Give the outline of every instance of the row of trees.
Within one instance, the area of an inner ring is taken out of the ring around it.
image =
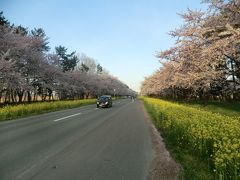
[[[61,46],[56,47],[54,53],[49,53],[48,39],[43,29],[39,28],[29,31],[25,27],[19,26],[11,25],[9,21],[5,19],[2,12],[0,12],[0,102],[9,103],[26,101],[30,102],[32,101],[52,99],[70,99],[94,97],[104,94],[121,95],[130,95],[134,93],[129,87],[111,75],[99,64],[97,64],[95,60],[85,55],[78,55],[74,52],[68,53],[67,47]]]
[[[240,25],[240,0],[206,0],[202,2],[208,4],[208,9],[206,12],[198,11],[193,11],[188,9],[186,13],[179,15],[184,19],[184,24],[179,28],[170,32],[170,35],[176,39],[175,45],[168,50],[158,53],[157,56],[160,60],[162,67],[152,75],[144,80],[141,89],[141,93],[147,95],[159,96],[167,98],[180,99],[203,99],[207,100],[210,98],[223,100],[240,99]]]

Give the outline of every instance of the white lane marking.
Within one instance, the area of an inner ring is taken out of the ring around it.
[[[60,121],[68,118],[82,114],[83,113],[78,113],[68,116],[64,117],[54,120],[54,122]]]

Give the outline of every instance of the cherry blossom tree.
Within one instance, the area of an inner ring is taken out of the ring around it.
[[[84,55],[81,56],[80,67],[76,68],[76,66],[79,60],[79,57],[75,55],[75,51],[69,54],[67,52],[67,48],[63,46],[56,47],[56,53],[49,53],[48,39],[43,29],[39,28],[36,28],[30,31],[26,27],[11,25],[9,21],[8,22],[1,11],[0,14],[0,102],[13,103],[27,101],[29,102],[41,100],[43,101],[48,100],[63,99],[77,99],[95,97],[105,94],[118,95],[126,95],[134,92],[127,86],[116,78],[112,76],[98,63],[94,59]]]
[[[142,93],[149,94],[160,95],[165,97],[170,95],[173,98],[198,98],[208,100],[209,98],[228,99],[237,99],[240,88],[238,90],[239,82],[239,69],[240,41],[239,43],[240,28],[239,1],[237,0],[226,1],[216,0],[206,0],[205,3],[209,3],[209,9],[207,12],[195,11],[188,9],[186,13],[180,15],[184,21],[184,25],[168,34],[177,39],[175,45],[168,50],[158,53],[157,56],[162,64],[162,68],[151,76],[145,79],[142,85]],[[231,75],[231,81],[229,80]]]

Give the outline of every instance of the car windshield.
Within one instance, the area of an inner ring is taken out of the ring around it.
[[[99,98],[99,100],[104,101],[108,100],[109,98],[110,97],[103,96]]]

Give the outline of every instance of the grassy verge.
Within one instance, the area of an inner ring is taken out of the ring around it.
[[[201,102],[191,101],[189,102],[177,102],[179,103],[188,106],[192,107],[197,108],[208,111],[215,113],[217,113],[228,116],[235,117],[240,117],[240,102],[210,102],[206,105],[203,103]]]
[[[32,104],[25,104],[13,106],[6,106],[2,108],[0,108],[0,121],[9,120],[21,117],[25,117],[27,116],[39,114],[64,109],[78,107],[84,105],[92,104],[96,102],[96,100],[94,99],[84,99],[84,100],[64,101],[45,102],[41,102]]]
[[[147,110],[152,118],[153,122],[162,134],[166,142],[167,147],[170,151],[175,159],[182,165],[183,169],[181,179],[221,179],[219,180],[232,179],[236,180],[240,178],[240,123],[239,119],[214,113],[200,109],[157,99],[149,98],[143,98]]]

